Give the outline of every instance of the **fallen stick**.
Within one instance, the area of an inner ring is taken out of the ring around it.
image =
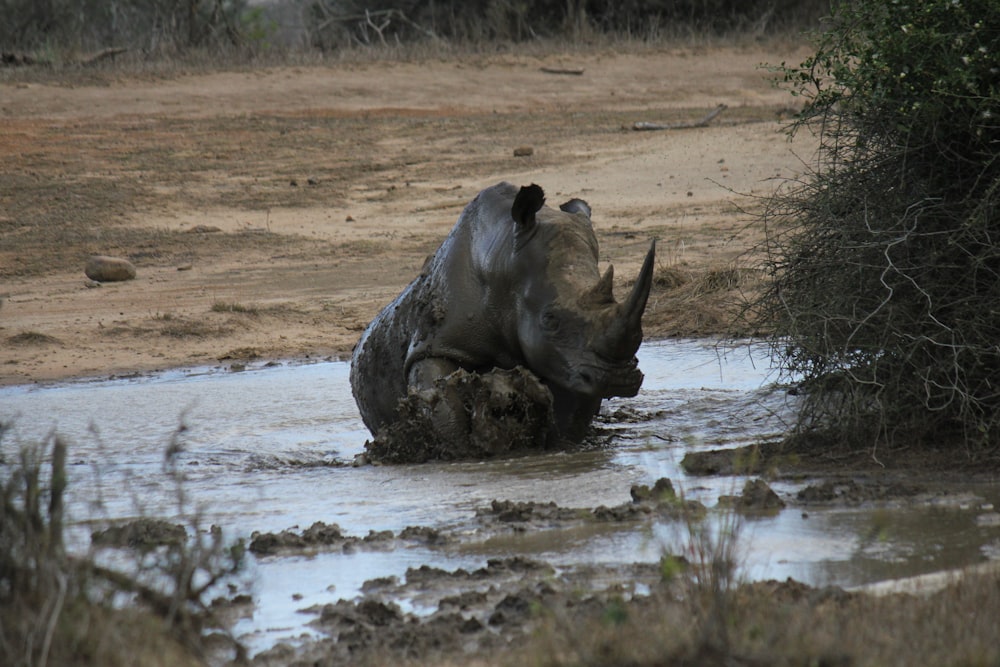
[[[572,75],[579,76],[584,74],[584,68],[557,68],[544,66],[539,69],[545,73],[561,75]]]
[[[127,51],[127,48],[119,47],[110,47],[96,53],[80,59],[77,63],[82,66],[90,66],[109,58],[113,58],[118,55]]]
[[[699,121],[693,122],[685,122],[668,124],[664,124],[638,121],[633,124],[632,129],[638,131],[649,131],[698,128],[706,126],[721,113],[728,108],[726,104],[720,104]]]

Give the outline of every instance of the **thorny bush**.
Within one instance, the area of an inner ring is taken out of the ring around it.
[[[828,429],[841,441],[875,448],[885,443],[965,443],[971,454],[995,451],[1000,442],[1000,225],[997,218],[1000,184],[1000,4],[992,0],[897,0],[890,2],[836,1],[825,31],[817,37],[815,54],[799,65],[778,68],[791,92],[805,100],[791,133],[806,128],[819,133],[820,146],[815,166],[808,176],[783,188],[767,201],[763,217],[767,227],[766,268],[773,281],[763,296],[750,306],[751,314],[774,324],[773,345],[785,373],[801,381],[804,397],[800,426]]]

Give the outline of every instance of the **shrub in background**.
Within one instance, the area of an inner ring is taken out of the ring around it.
[[[271,0],[252,2],[248,0],[0,0],[0,53],[36,50],[45,62],[58,61],[63,53],[116,47],[155,57],[182,55],[193,50],[214,54],[235,52],[256,55],[278,46],[306,50],[332,51],[359,46],[383,47],[424,41],[471,44],[503,42],[521,42],[543,38],[564,38],[575,40],[599,34],[654,40],[664,36],[745,33],[758,35],[811,22],[822,12],[827,0],[477,0]]]
[[[801,425],[833,429],[836,436],[873,446],[887,442],[965,442],[971,447],[1000,445],[1000,28],[1000,4],[992,0],[873,1],[835,2],[826,31],[818,36],[815,54],[799,65],[778,68],[793,93],[804,98],[804,107],[791,131],[808,128],[819,132],[820,148],[813,173],[769,199],[763,218],[768,227],[767,266],[774,283],[751,309],[776,327],[772,342],[785,372],[802,380],[805,397]]]
[[[91,50],[106,47],[124,47],[155,54],[175,54],[194,47],[213,49],[242,46],[248,37],[243,33],[257,31],[266,26],[260,20],[260,10],[248,9],[248,0],[0,0],[0,51],[46,48],[53,51]],[[250,34],[251,41],[260,35]]]

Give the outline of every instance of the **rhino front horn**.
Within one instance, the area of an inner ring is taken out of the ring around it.
[[[629,329],[641,326],[641,319],[645,309],[652,283],[655,255],[655,239],[654,239],[646,256],[637,279],[623,309],[626,317]]]

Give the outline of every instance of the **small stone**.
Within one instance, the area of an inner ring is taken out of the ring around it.
[[[533,155],[533,147],[529,146],[517,146],[513,151],[513,155],[516,157],[528,157]]]
[[[99,255],[94,255],[88,260],[85,269],[86,276],[92,280],[100,282],[111,282],[133,280],[136,276],[136,270],[134,265],[126,259]]]

